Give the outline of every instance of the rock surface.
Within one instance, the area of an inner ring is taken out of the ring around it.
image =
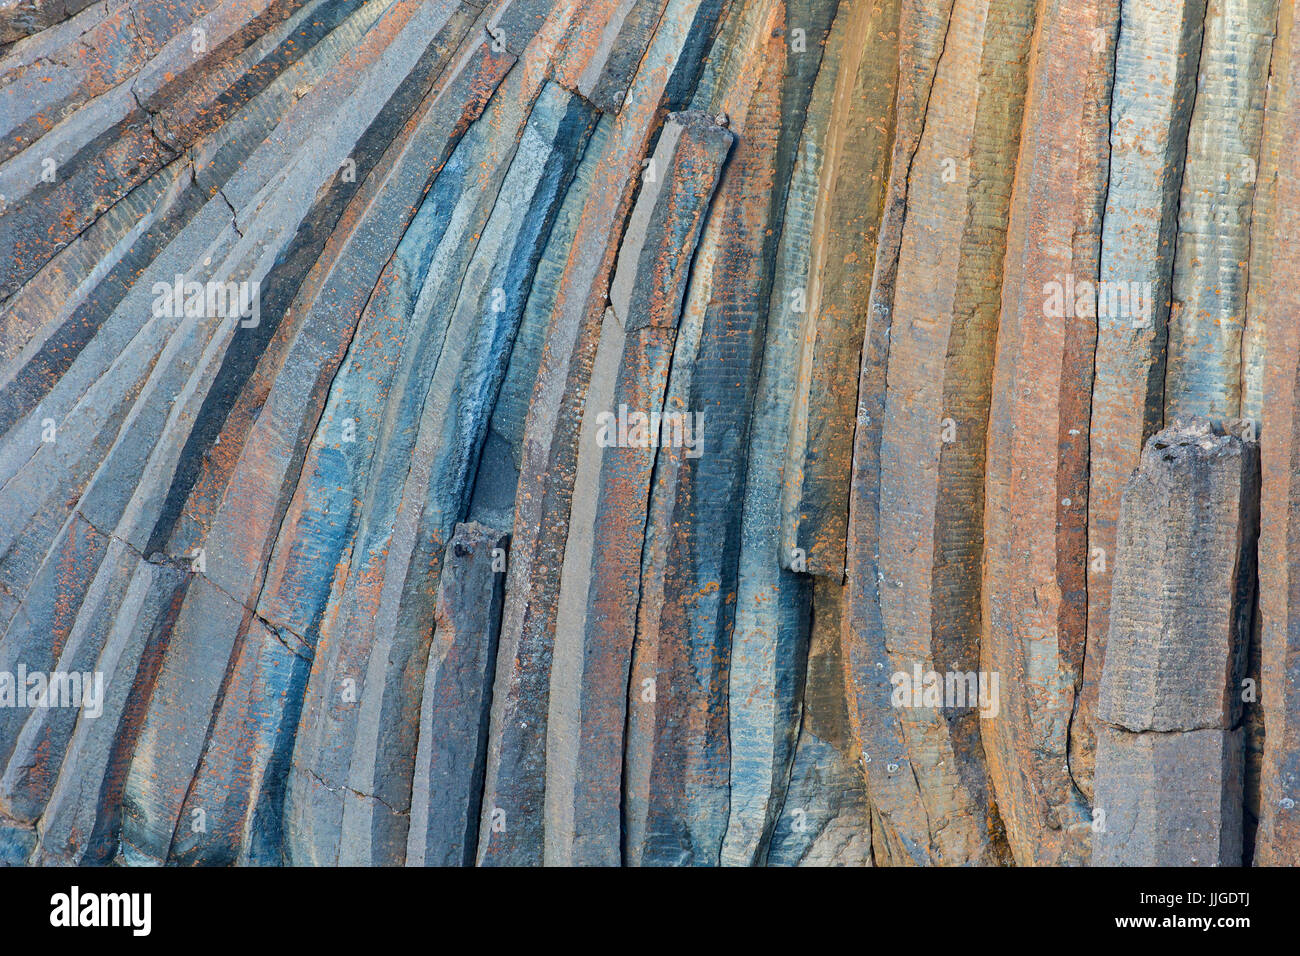
[[[1294,863],[1300,860],[1300,694],[1288,664],[1300,647],[1297,598],[1300,350],[1297,0],[13,0],[0,5],[0,863],[20,865],[1017,865]]]
[[[1139,469],[1126,485],[1121,510],[1107,652],[1096,715],[1101,731],[1098,742],[1093,823],[1093,865],[1240,865],[1243,845],[1244,758],[1242,718],[1258,530],[1258,449],[1255,442],[1216,432],[1207,419],[1195,419],[1166,428],[1148,440]]]

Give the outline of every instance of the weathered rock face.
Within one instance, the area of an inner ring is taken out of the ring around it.
[[[1040,10],[1039,45],[1030,79],[1018,165],[1042,173],[1018,176],[1012,196],[997,343],[991,378],[985,491],[981,653],[982,668],[1001,674],[1002,708],[980,726],[1011,847],[1019,862],[1078,863],[1086,854],[1087,783],[1082,780],[1078,745],[1084,726],[1069,723],[1070,711],[1088,692],[1083,670],[1088,600],[1086,549],[1090,464],[1088,439],[1097,330],[1091,318],[1065,308],[1066,295],[1098,275],[1103,211],[1109,171],[1109,110],[1119,2],[1050,3]],[[1034,754],[1036,772],[1021,773],[1026,754]]]
[[[1300,696],[1288,663],[1300,650],[1299,541],[1300,171],[1293,0],[20,0],[0,5],[0,861],[7,864],[370,865],[1053,865],[1294,863],[1300,858]]]
[[[1206,419],[1171,425],[1149,439],[1138,470],[1125,486],[1119,518],[1119,555],[1112,592],[1110,631],[1096,717],[1099,728],[1094,806],[1093,865],[1239,865],[1243,847],[1244,758],[1242,720],[1246,668],[1250,634],[1258,527],[1258,450],[1255,442],[1217,433]]]
[[[448,548],[437,593],[436,623],[425,674],[419,724],[420,737],[411,792],[410,817],[405,862],[409,866],[470,865],[476,849],[481,790],[485,765],[490,698],[505,577],[499,572],[506,555],[507,536],[476,524],[459,524]]]
[[[1285,138],[1300,135],[1300,52],[1294,46],[1295,4],[1281,4],[1266,116],[1261,188],[1268,196],[1266,220],[1258,232],[1270,251],[1269,276],[1257,298],[1260,315],[1274,315],[1264,364],[1264,389],[1268,397],[1269,425],[1261,434],[1261,507],[1259,603],[1261,658],[1260,705],[1265,730],[1272,728],[1268,747],[1263,750],[1259,795],[1259,833],[1254,851],[1258,864],[1293,865],[1300,861],[1300,735],[1300,688],[1290,663],[1300,645],[1300,598],[1293,583],[1297,524],[1300,513],[1300,420],[1296,403],[1300,381],[1300,325],[1279,319],[1300,309],[1300,290],[1294,282],[1277,281],[1300,265],[1300,251],[1285,239],[1300,230],[1300,189],[1291,172],[1300,158],[1282,146]]]

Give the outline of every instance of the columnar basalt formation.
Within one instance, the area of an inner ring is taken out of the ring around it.
[[[437,595],[436,620],[425,673],[419,724],[419,738],[411,793],[410,820],[405,857],[406,866],[471,865],[476,844],[489,715],[489,703],[504,586],[508,536],[475,523],[458,525],[444,557]]]
[[[1241,724],[1255,576],[1255,550],[1258,531],[1258,444],[1214,431],[1207,419],[1195,419],[1166,428],[1148,440],[1139,468],[1126,485],[1120,512],[1118,543],[1121,556],[1115,570],[1107,653],[1096,714],[1099,728],[1092,833],[1093,865],[1240,865],[1243,846],[1244,747]]]
[[[1300,601],[1294,584],[1300,492],[1300,418],[1296,418],[1300,381],[1300,325],[1273,320],[1266,353],[1264,385],[1269,416],[1261,437],[1261,502],[1259,619],[1261,623],[1261,707],[1266,735],[1260,785],[1259,833],[1255,846],[1255,861],[1267,865],[1294,865],[1300,861],[1300,760],[1297,754],[1300,693],[1290,662],[1300,644]],[[1281,3],[1267,110],[1265,140],[1270,146],[1262,161],[1266,183],[1273,183],[1267,230],[1261,236],[1272,250],[1271,277],[1260,298],[1279,318],[1300,309],[1300,287],[1278,279],[1300,265],[1300,252],[1286,238],[1300,231],[1300,189],[1294,173],[1300,157],[1280,144],[1300,134],[1300,53],[1294,46],[1296,4]]]
[[[1278,9],[1275,0],[1210,0],[1206,11],[1197,94],[1188,132],[1187,158],[1179,200],[1179,223],[1175,250],[1165,402],[1167,415],[1204,415],[1220,420],[1243,415],[1244,369],[1257,367],[1262,337],[1243,335],[1248,316],[1245,306],[1249,277],[1250,228],[1256,190],[1265,101],[1267,70]]]
[[[982,735],[1010,844],[1019,862],[1073,863],[1087,857],[1086,834],[1079,825],[1087,816],[1090,764],[1069,736],[1083,670],[1088,598],[1086,571],[1089,459],[1088,428],[1097,337],[1095,313],[1073,308],[1075,290],[1094,288],[1099,274],[1103,203],[1109,170],[1110,100],[1119,4],[1111,0],[1083,5],[1050,3],[1040,12],[1025,117],[1010,215],[997,348],[993,361],[985,491],[982,668],[1003,674],[1000,714],[982,722]],[[1026,750],[1036,755],[1036,772],[1021,772]]]
[[[784,82],[797,60],[787,57],[787,8],[777,3],[750,11],[734,7],[736,46],[725,50],[744,64],[732,77],[709,77],[696,98],[727,118],[738,139],[719,184],[687,295],[665,399],[665,410],[687,415],[692,443],[672,440],[656,464],[642,558],[642,591],[631,675],[625,780],[628,861],[635,864],[719,865],[730,812],[730,640],[734,623],[741,521],[735,502],[743,496],[749,418],[757,385],[771,273],[760,264],[771,259],[781,223],[784,187],[793,164],[795,141],[783,135],[786,109],[801,115],[808,89]]]
[[[565,863],[617,865],[620,859],[620,796],[628,685],[640,588],[641,548],[658,448],[649,442],[620,446],[619,435],[637,427],[647,439],[657,430],[646,420],[665,411],[665,391],[690,264],[708,206],[735,136],[704,112],[670,115],[654,153],[620,253],[589,388],[557,621],[557,645],[551,704],[554,713],[568,711],[551,728],[547,748],[571,765],[571,789],[560,787],[560,767],[551,769],[547,803],[555,805],[556,855]]]
[[[1289,577],[1296,562],[1298,213],[1295,0],[13,0],[0,5],[0,863],[157,865],[1076,865],[1138,862],[1289,863],[1300,857],[1298,690],[1288,674],[1300,627]]]
[[[1206,0],[1122,4],[1116,44],[1110,122],[1110,165],[1102,223],[1099,277],[1092,294],[1071,290],[1069,314],[1091,313],[1097,329],[1088,438],[1087,568],[1087,628],[1083,686],[1072,724],[1079,728],[1073,759],[1085,788],[1094,754],[1093,712],[1105,654],[1111,584],[1116,560],[1116,525],[1124,483],[1137,465],[1143,445],[1164,424],[1165,358],[1180,194],[1202,42]]]

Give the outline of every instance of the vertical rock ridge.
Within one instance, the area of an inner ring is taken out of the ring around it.
[[[999,676],[998,712],[980,723],[1001,816],[1018,862],[1075,863],[1087,858],[1087,808],[1076,787],[1090,798],[1091,750],[1079,713],[1087,613],[1086,552],[1088,493],[1088,431],[1096,337],[1096,316],[1074,307],[1077,289],[1084,296],[1097,283],[1110,139],[1109,102],[1119,15],[1119,3],[1105,0],[1080,6],[1051,3],[1040,8],[1010,218],[990,405],[984,533],[982,668]],[[1028,762],[1032,772],[1016,772]]]
[[[1180,193],[1201,48],[1206,4],[1203,0],[1122,4],[1116,55],[1110,126],[1111,163],[1103,222],[1100,279],[1096,293],[1097,341],[1089,439],[1087,629],[1085,667],[1089,686],[1099,682],[1105,657],[1111,584],[1116,562],[1116,525],[1124,482],[1137,465],[1143,445],[1164,423],[1165,356]],[[1094,689],[1085,685],[1080,727],[1086,734]]]
[[[1261,433],[1261,526],[1259,550],[1259,613],[1261,624],[1261,662],[1260,699],[1265,735],[1260,784],[1260,812],[1255,861],[1258,865],[1293,865],[1300,860],[1300,758],[1296,757],[1297,695],[1290,663],[1300,642],[1300,618],[1293,558],[1296,549],[1297,503],[1300,499],[1296,405],[1300,355],[1296,323],[1279,322],[1268,325],[1264,380],[1265,420]],[[1276,157],[1276,203],[1268,224],[1273,253],[1270,282],[1264,291],[1264,303],[1270,315],[1293,315],[1298,305],[1296,284],[1279,280],[1297,267],[1294,244],[1286,240],[1300,229],[1300,196],[1296,191],[1294,153],[1283,149]],[[1274,53],[1267,125],[1278,130],[1278,143],[1292,142],[1300,132],[1300,113],[1295,92],[1300,86],[1300,59],[1294,46],[1295,3],[1282,2],[1279,9],[1279,40]]]
[[[1242,858],[1243,775],[1242,700],[1254,591],[1259,499],[1258,448],[1254,442],[1215,432],[1207,419],[1193,419],[1164,428],[1147,442],[1139,468],[1125,486],[1119,521],[1120,562],[1116,565],[1107,653],[1096,712],[1098,731],[1092,861],[1094,865],[1240,865]]]
[[[1293,862],[1297,746],[1290,693],[1296,367],[1296,246],[1294,0],[105,0],[10,0],[0,5],[0,140],[0,863],[7,865],[1050,865]]]

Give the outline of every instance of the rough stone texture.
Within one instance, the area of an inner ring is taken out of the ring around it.
[[[1207,419],[1195,419],[1166,428],[1148,440],[1139,469],[1126,485],[1121,510],[1107,654],[1095,717],[1100,726],[1096,767],[1093,838],[1093,865],[1240,865],[1243,847],[1244,748],[1240,724],[1255,580],[1255,555],[1258,524],[1258,447],[1215,430]]]
[[[560,783],[562,770],[552,771],[547,801],[557,806],[556,846],[547,859],[562,863],[616,865],[621,861],[622,748],[641,566],[641,547],[658,447],[612,447],[598,443],[601,418],[661,412],[689,267],[723,165],[735,137],[705,114],[695,112],[671,114],[661,135],[625,235],[589,386],[557,621],[557,643],[551,707],[564,713],[550,731],[548,747],[560,761],[572,761],[571,788]]]
[[[1277,14],[1277,0],[1209,0],[1206,11],[1196,98],[1188,133],[1187,156],[1178,209],[1179,220],[1172,288],[1173,303],[1170,314],[1165,402],[1167,416],[1203,415],[1219,421],[1243,416],[1243,362],[1250,361],[1243,343],[1250,253],[1250,228],[1258,170],[1269,60]]]
[[[846,466],[851,451],[853,424],[854,372],[859,366],[878,228],[886,186],[884,164],[892,142],[897,73],[891,59],[878,56],[897,10],[896,4],[855,3],[843,11],[846,55],[841,55],[823,149],[819,198],[810,238],[811,259],[806,286],[791,291],[806,319],[783,480],[781,566],[841,580],[844,573],[849,475]],[[861,169],[877,170],[863,182]]]
[[[492,680],[505,579],[507,535],[476,524],[460,524],[448,545],[437,592],[435,622],[424,681],[405,861],[408,866],[471,866],[476,845]]]
[[[870,805],[864,780],[855,757],[849,714],[841,625],[842,587],[820,580],[814,583],[813,619],[798,739],[784,802],[769,843],[766,860],[767,865],[842,866],[872,865]]]
[[[1099,267],[1102,204],[1108,172],[1109,107],[1119,0],[1086,3],[1050,3],[1041,8],[1026,102],[1026,120],[1011,207],[997,349],[994,361],[988,429],[981,667],[1000,676],[999,714],[981,721],[980,731],[1011,849],[1019,862],[1076,863],[1087,854],[1086,835],[1078,825],[1087,815],[1091,759],[1077,755],[1081,726],[1070,740],[1070,720],[1082,671],[1087,607],[1086,556],[1088,489],[1088,426],[1096,335],[1095,319],[1052,307],[1051,295],[1064,297],[1082,283],[1096,283]],[[1035,773],[1019,772],[1032,759]]]
[[[742,516],[735,622],[732,634],[728,696],[731,703],[729,729],[732,752],[730,779],[731,802],[720,860],[726,865],[761,862],[765,845],[779,823],[782,793],[791,777],[800,706],[800,682],[808,641],[809,608],[807,575],[781,567],[781,490],[793,395],[790,384],[797,371],[806,312],[796,311],[801,290],[806,294],[811,263],[811,240],[819,198],[830,114],[848,22],[857,7],[842,4],[820,50],[815,46],[792,58],[792,79],[816,69],[784,211],[784,221],[769,303],[763,361],[751,425]],[[792,22],[808,23],[808,8],[793,8]]]
[[[1252,206],[1247,263],[1246,315],[1242,341],[1241,418],[1262,422],[1265,391],[1269,297],[1273,274],[1273,248],[1278,235],[1278,194],[1280,166],[1286,159],[1282,141],[1290,85],[1288,77],[1291,55],[1292,3],[1281,0],[1275,5],[1277,16],[1270,63],[1265,76],[1266,91],[1263,127],[1255,170],[1257,175]]]
[[[1255,861],[1262,865],[1294,865],[1300,861],[1300,678],[1293,663],[1300,644],[1300,592],[1296,576],[1297,533],[1300,529],[1300,419],[1296,400],[1300,397],[1300,324],[1282,321],[1268,327],[1264,385],[1266,424],[1261,433],[1261,524],[1259,554],[1260,577],[1261,664],[1260,700],[1266,737],[1263,752]],[[1260,293],[1267,315],[1295,315],[1300,307],[1300,287],[1281,278],[1300,269],[1300,253],[1292,239],[1300,232],[1300,184],[1296,178],[1298,159],[1295,151],[1280,145],[1300,137],[1300,52],[1294,46],[1296,3],[1282,2],[1269,92],[1266,140],[1278,145],[1263,161],[1269,180],[1275,180],[1275,197],[1262,239],[1273,247],[1272,278]]]
[[[899,246],[880,433],[878,598],[886,652],[875,661],[889,675],[914,669],[967,672],[979,669],[979,608],[984,445],[1007,213],[1018,130],[1008,122],[1007,105],[1018,115],[1027,83],[1023,69],[1034,21],[1034,3],[956,1],[953,7],[928,104],[927,120],[912,161],[906,217]],[[906,753],[871,754],[869,789],[897,787],[891,777],[913,778],[923,813],[891,821],[917,862],[990,863],[1001,853],[976,711],[972,708],[894,707]],[[950,442],[944,435],[945,419],[956,425]]]
[[[1147,733],[1135,734],[1102,725],[1099,735],[1096,765],[1096,806],[1104,811],[1104,830],[1093,833],[1092,866],[1233,866],[1241,864],[1242,832],[1242,731],[1209,729],[1169,734]]]
[[[630,210],[643,155],[649,144],[651,122],[663,105],[678,106],[680,76],[697,76],[703,50],[689,40],[699,31],[710,34],[719,12],[715,3],[683,0],[671,4],[646,56],[656,67],[639,71],[612,126],[603,156],[592,171],[592,180],[563,273],[557,283],[551,321],[528,412],[519,487],[516,497],[512,555],[499,649],[478,856],[479,864],[535,864],[543,861],[545,841],[546,752],[537,742],[546,740],[557,606],[583,408],[619,238],[617,229]],[[493,830],[492,816],[504,817],[504,829]]]
[[[929,835],[916,837],[928,816],[914,775],[897,773],[907,752],[899,715],[890,705],[891,671],[882,617],[879,536],[881,524],[881,435],[887,391],[887,370],[902,234],[906,216],[909,183],[953,3],[937,5],[906,1],[899,5],[899,27],[882,32],[888,43],[896,35],[899,64],[899,91],[890,179],[880,229],[859,381],[852,470],[842,648],[848,657],[849,709],[859,763],[866,775],[872,810],[873,857],[880,864],[926,862],[929,857]]]
[[[730,793],[729,670],[737,585],[741,515],[733,504],[744,494],[746,445],[761,359],[761,345],[772,276],[758,265],[773,255],[784,201],[777,182],[785,182],[793,162],[793,144],[784,140],[781,120],[791,90],[783,81],[789,70],[783,4],[765,4],[745,13],[749,19],[725,53],[741,59],[741,69],[709,91],[707,82],[696,95],[696,105],[727,115],[738,140],[721,180],[701,243],[676,342],[664,406],[703,422],[699,458],[680,445],[662,448],[652,485],[642,562],[642,589],[630,682],[625,785],[626,861],[634,865],[719,865],[727,826]]]
[[[1098,314],[1090,424],[1087,520],[1087,629],[1083,687],[1074,720],[1082,739],[1074,749],[1082,780],[1087,777],[1093,709],[1105,658],[1111,585],[1116,561],[1116,526],[1123,486],[1137,465],[1144,444],[1164,423],[1165,354],[1180,192],[1202,40],[1206,0],[1161,0],[1150,2],[1122,2],[1115,61],[1110,128],[1111,161],[1103,220],[1099,283],[1109,283],[1096,299],[1106,301],[1106,316]],[[1146,312],[1131,307],[1134,288],[1144,297]],[[1121,290],[1130,291],[1129,308],[1122,307]],[[1112,288],[1119,308],[1110,308]]]
[[[1295,0],[0,0],[0,863],[172,865],[981,865],[1297,861],[1300,765],[1295,682],[1299,392]],[[1220,449],[1183,475],[1141,469],[1123,535],[1120,498],[1148,438],[1187,411],[1213,418],[1183,450]],[[100,675],[101,700],[19,701],[16,681]],[[1094,307],[1097,283],[1140,283],[1142,321]],[[1258,506],[1262,525],[1259,588],[1245,529]],[[1204,504],[1186,535],[1151,530]],[[1262,479],[1249,478],[1246,452],[1262,439]],[[961,686],[997,688],[991,701],[953,697]]]
[[[1120,558],[1115,574],[1107,659],[1097,711],[1099,721],[1135,732],[1185,731],[1213,727],[1229,730],[1241,721],[1241,685],[1249,640],[1258,518],[1257,447],[1229,435],[1216,434],[1206,419],[1194,420],[1162,430],[1148,442],[1138,471],[1127,484],[1121,509]]]

